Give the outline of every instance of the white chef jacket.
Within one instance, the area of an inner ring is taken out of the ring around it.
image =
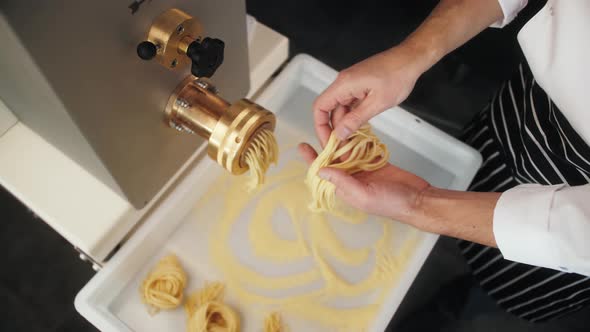
[[[533,265],[577,273],[590,276],[590,185],[571,187],[565,185],[545,186],[527,183],[511,189],[502,194],[494,210],[493,231],[498,247],[506,259]],[[590,144],[590,0],[548,0],[547,4],[519,31],[518,40],[536,81],[550,97],[572,126],[586,143]],[[527,0],[498,0],[504,14],[504,19],[493,26],[502,27],[510,22],[527,4]]]

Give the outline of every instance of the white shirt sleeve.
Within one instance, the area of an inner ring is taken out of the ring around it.
[[[492,27],[501,28],[505,26],[513,20],[517,15],[527,4],[529,0],[498,0],[500,6],[504,15],[503,20],[496,22],[491,25]]]
[[[527,184],[518,186],[507,191],[502,194],[494,210],[493,231],[498,247],[506,259],[523,263],[569,272],[573,272],[590,276],[590,184],[571,187],[563,185],[545,186],[534,184]]]

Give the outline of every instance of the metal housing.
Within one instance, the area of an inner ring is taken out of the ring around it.
[[[0,4],[0,39],[2,43],[0,54],[0,97],[19,119],[136,207],[141,208],[157,193],[203,141],[199,136],[182,134],[169,128],[162,120],[167,102],[174,89],[190,72],[188,67],[171,71],[153,62],[142,61],[135,53],[137,44],[145,39],[153,18],[173,6],[199,19],[207,36],[223,39],[226,45],[224,62],[212,79],[225,99],[232,101],[245,97],[249,87],[249,77],[245,5],[243,0],[190,1],[186,0],[112,0],[90,1],[64,0],[43,1],[29,0],[2,0]],[[135,3],[139,9],[134,13],[128,7]]]

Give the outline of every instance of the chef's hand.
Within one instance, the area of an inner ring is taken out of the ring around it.
[[[361,172],[351,175],[341,170],[332,168],[322,168],[319,173],[320,177],[334,184],[336,188],[335,194],[346,203],[356,208],[373,214],[391,218],[403,222],[410,223],[418,207],[420,195],[430,187],[429,183],[417,176],[388,163],[385,167],[375,171],[367,172]],[[299,152],[308,164],[312,163],[318,155],[310,145],[304,143],[299,145]],[[413,225],[420,228],[426,225]]]
[[[401,45],[375,55],[340,72],[336,79],[315,101],[313,105],[314,119],[316,133],[323,147],[326,143],[333,129],[340,139],[344,139],[374,116],[404,101],[412,90],[418,77],[428,68],[428,64],[422,62],[417,50],[407,45]],[[342,118],[332,129],[331,118],[337,115]]]
[[[493,212],[501,193],[487,193],[454,191],[437,188],[431,185],[423,179],[409,172],[403,170],[391,164],[378,170],[370,172],[360,172],[353,175],[349,175],[341,170],[332,168],[322,168],[319,173],[321,177],[335,185],[336,189],[335,193],[341,200],[354,207],[372,214],[383,216],[405,223],[424,231],[458,238],[490,246],[497,246],[493,232]],[[299,145],[299,151],[308,164],[312,163],[318,155],[313,148],[304,143]]]

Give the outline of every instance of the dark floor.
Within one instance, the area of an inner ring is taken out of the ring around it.
[[[442,237],[437,243],[405,298],[387,330],[389,332],[429,332],[434,331],[457,332],[584,332],[590,331],[590,306],[584,309],[558,320],[542,324],[531,324],[517,318],[498,308],[495,304],[476,284],[469,273],[463,258],[458,249],[455,239]]]
[[[75,249],[51,228],[22,205],[0,186],[0,209],[1,213],[0,230],[0,251],[3,255],[0,270],[0,331],[12,332],[29,331],[95,331],[92,326],[75,311],[73,303],[75,295],[94,274],[90,265],[80,260]]]
[[[42,221],[38,219],[8,193],[0,187],[0,241],[3,260],[0,270],[0,331],[96,331],[93,327],[76,313],[72,303],[75,295],[94,273],[88,264],[79,260],[74,249]],[[337,69],[342,69],[364,58],[399,42],[425,17],[436,1],[367,0],[350,3],[339,0],[247,0],[248,11],[262,22],[291,38],[292,54],[307,53]],[[590,310],[585,310],[557,323],[542,325],[528,325],[498,310],[483,294],[468,294],[470,283],[465,267],[451,239],[444,239],[438,243],[392,322],[389,330],[394,331],[588,331]],[[489,29],[468,44],[447,57],[423,76],[404,106],[452,134],[456,134],[475,112],[482,108],[497,86],[520,60],[520,53],[515,38],[518,27],[536,9],[531,7],[513,26],[502,30]],[[470,303],[471,313],[462,312],[465,300]],[[543,1],[532,4],[538,8]]]

